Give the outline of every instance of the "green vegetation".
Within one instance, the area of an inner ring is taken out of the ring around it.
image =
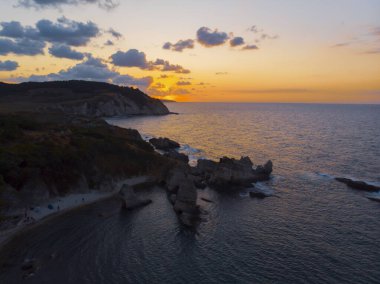
[[[6,183],[20,192],[28,182],[37,180],[43,182],[52,190],[62,195],[73,189],[83,177],[91,188],[98,188],[105,180],[121,178],[142,174],[159,175],[161,170],[173,162],[156,153],[150,145],[143,141],[136,130],[124,129],[108,125],[102,120],[91,120],[77,117],[73,118],[56,115],[51,116],[38,114],[20,114],[16,115],[0,115],[0,187],[4,188]]]

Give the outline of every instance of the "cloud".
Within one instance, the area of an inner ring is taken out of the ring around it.
[[[8,22],[1,22],[0,25],[2,29],[0,31],[0,40],[3,48],[0,48],[0,54],[14,53],[17,54],[30,55],[43,54],[43,50],[46,42],[64,44],[72,46],[84,46],[93,38],[97,37],[100,33],[99,29],[94,23],[90,22],[84,23],[70,20],[64,17],[60,17],[56,23],[49,20],[42,19],[36,23],[35,27],[28,26],[24,26],[19,22],[14,21]],[[30,51],[28,51],[28,44],[30,47]]]
[[[44,54],[44,50],[45,44],[44,42],[37,41],[29,39],[14,39],[16,40],[4,39],[0,38],[0,55],[7,55],[11,53],[19,55],[28,55],[32,56],[40,54]]]
[[[176,85],[181,86],[188,86],[192,84],[191,82],[187,81],[178,81],[176,84]]]
[[[117,72],[109,69],[109,67],[99,58],[95,58],[88,54],[88,58],[84,61],[73,66],[67,69],[59,71],[58,73],[52,73],[45,75],[32,75],[28,77],[21,77],[13,78],[13,81],[17,82],[32,81],[43,81],[66,80],[78,80],[101,81],[113,83],[121,85],[131,85],[141,87],[148,87],[153,81],[152,77],[135,78],[135,77]]]
[[[114,44],[111,40],[107,40],[104,44],[106,46],[113,46]]]
[[[140,78],[136,78],[132,76],[128,75],[120,75],[113,78],[112,81],[115,84],[126,86],[134,85],[133,86],[145,87],[149,86],[153,82],[153,78],[149,76],[147,77]]]
[[[272,39],[276,39],[280,36],[276,35],[271,35],[263,33],[264,34],[261,34],[260,38],[261,40]]]
[[[162,59],[158,59],[152,64],[155,66],[161,66],[161,71],[166,72],[170,72],[170,71],[181,74],[189,74],[191,71],[182,67],[181,65],[171,64],[167,61]]]
[[[99,7],[108,10],[112,9],[118,6],[119,5],[119,1],[113,0],[18,0],[19,6],[22,6],[28,8],[58,8],[64,5],[69,5],[90,4],[98,4]]]
[[[246,45],[241,49],[244,50],[258,50],[259,48],[255,45]]]
[[[343,47],[348,46],[352,43],[348,42],[341,42],[343,43],[339,43],[335,44],[332,46],[330,46],[334,48],[337,47]]]
[[[39,37],[49,42],[56,43],[64,43],[68,45],[77,46],[83,46],[87,44],[91,39],[97,37],[100,33],[99,29],[95,23],[91,22],[84,23],[70,20],[64,17],[62,17],[57,20],[57,23],[53,23],[52,21],[48,20],[41,20],[37,22],[36,26],[39,32]]]
[[[230,42],[229,41],[231,47],[234,47],[242,45],[245,43],[243,38],[241,37],[235,37],[231,39]]]
[[[112,64],[116,66],[123,67],[137,67],[144,70],[159,70],[165,72],[171,71],[177,73],[187,74],[190,73],[190,70],[186,69],[180,65],[171,64],[170,62],[163,59],[156,59],[156,61],[148,61],[146,58],[146,54],[135,49],[131,49],[125,52],[119,51],[115,53],[110,56]]]
[[[194,40],[190,39],[186,39],[188,40],[179,40],[177,43],[173,44],[169,42],[167,42],[163,45],[163,49],[171,50],[174,51],[181,52],[185,49],[193,49],[194,47]]]
[[[264,31],[260,29],[259,31],[259,29],[256,25],[252,25],[251,27],[246,30],[250,31],[254,33],[258,33]]]
[[[190,94],[190,91],[186,89],[176,89],[174,90],[170,93],[177,95],[183,95]]]
[[[22,26],[20,22],[16,21],[12,21],[10,22],[1,22],[0,25],[3,28],[0,32],[0,36],[11,38],[25,38],[34,39],[38,38],[38,30],[34,28],[29,26],[25,27]]]
[[[201,27],[197,32],[197,39],[199,43],[207,47],[211,47],[221,45],[225,43],[229,38],[229,36],[224,32],[220,32],[216,29],[213,31],[210,29],[206,27]]]
[[[156,83],[152,86],[150,87],[157,89],[162,89],[166,88],[166,85],[162,83],[158,82]]]
[[[111,28],[106,32],[110,34],[114,37],[114,38],[119,39],[123,37],[121,33],[118,32]]]
[[[12,71],[16,70],[19,66],[19,64],[15,61],[8,60],[4,61],[0,61],[0,71]]]
[[[287,88],[283,89],[246,89],[230,90],[230,92],[239,93],[243,93],[262,94],[279,94],[298,93],[308,93],[315,92],[315,91],[311,89],[293,88]]]
[[[53,46],[49,48],[49,53],[53,56],[59,58],[65,58],[75,60],[84,60],[82,59],[86,56],[83,53],[76,51],[70,48],[70,46],[63,44],[54,44]]]
[[[137,67],[143,69],[147,69],[149,68],[149,64],[146,58],[146,54],[144,52],[140,52],[136,49],[131,49],[126,52],[119,51],[111,55],[111,59],[112,63],[116,66],[127,67]]]

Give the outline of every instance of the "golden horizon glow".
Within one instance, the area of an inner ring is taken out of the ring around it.
[[[93,21],[103,31],[86,46],[72,48],[79,52],[91,53],[94,58],[101,58],[109,71],[138,78],[151,77],[152,83],[146,87],[135,85],[153,97],[184,102],[281,102],[318,103],[380,103],[380,19],[379,15],[380,3],[369,0],[359,1],[348,1],[338,0],[327,7],[322,3],[298,3],[300,14],[285,4],[272,1],[252,1],[240,0],[235,3],[212,1],[205,3],[202,12],[196,4],[164,0],[161,5],[145,5],[141,3],[131,3],[132,8],[124,3],[114,10],[106,11],[90,5],[76,9],[74,5],[61,8],[36,10],[16,8],[10,3],[1,3],[0,7],[5,12],[2,22],[18,21],[25,26],[33,26],[38,20],[47,18],[53,21],[62,16],[81,22]],[[14,82],[32,75],[42,76],[71,68],[82,61],[52,57],[48,50],[52,43],[47,43],[43,55],[29,56],[12,54],[0,55],[0,63],[8,60],[17,61],[20,67],[13,71],[0,71],[0,81]],[[153,62],[159,58],[192,71],[188,74],[179,74],[174,72],[114,66],[109,57],[117,51],[125,51],[136,49],[146,54],[146,61]],[[247,44],[257,44],[259,50],[244,50],[229,45],[228,40],[223,46],[205,47],[196,41],[196,32],[202,25],[228,33],[230,38],[241,35]],[[168,41],[173,43],[187,39],[195,39],[195,47],[178,52],[163,49],[162,44]],[[106,31],[111,27],[124,35],[121,39],[112,39]],[[260,35],[247,29],[256,24],[261,33],[272,39],[260,39]],[[157,16],[165,12],[177,16],[172,19]],[[115,42],[115,46],[104,46],[105,42],[110,38]],[[279,8],[273,12],[273,6]],[[345,4],[345,10],[340,9]],[[214,11],[213,16],[208,11]]]

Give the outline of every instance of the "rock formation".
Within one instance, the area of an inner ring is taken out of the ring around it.
[[[124,202],[123,204],[123,208],[130,210],[150,204],[153,201],[149,199],[143,199],[138,197],[131,186],[124,184],[121,188],[119,192],[120,197],[121,197]]]
[[[360,190],[369,191],[380,191],[380,187],[378,186],[372,185],[367,183],[363,181],[358,181],[347,178],[342,178],[338,177],[334,179],[336,180],[347,185],[348,187]]]
[[[254,182],[268,180],[272,171],[273,165],[271,161],[269,161],[263,166],[258,166],[254,171],[253,164],[249,157],[243,157],[239,160],[231,158],[224,157],[220,159],[219,163],[209,160],[198,160],[197,170],[209,186],[220,189],[227,189],[234,186],[241,187],[249,187]]]
[[[162,137],[158,138],[153,138],[148,141],[157,149],[161,150],[168,151],[172,149],[175,149],[180,147],[180,144],[174,141],[167,138],[163,138]]]

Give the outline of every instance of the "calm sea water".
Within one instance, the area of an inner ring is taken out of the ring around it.
[[[183,143],[182,151],[190,154],[193,159],[205,157],[216,159],[222,156],[238,157],[248,154],[257,165],[271,159],[274,163],[273,179],[258,186],[274,191],[276,196],[262,200],[251,199],[242,193],[226,197],[207,189],[199,192],[200,196],[212,199],[216,203],[206,203],[200,200],[199,204],[208,212],[207,221],[201,224],[197,234],[184,230],[178,222],[163,190],[157,189],[141,193],[153,199],[153,204],[131,213],[120,212],[114,201],[97,204],[51,221],[18,240],[14,258],[38,257],[48,259],[51,252],[57,256],[53,259],[45,261],[36,275],[26,280],[26,283],[380,283],[380,203],[368,200],[368,193],[353,190],[333,180],[334,176],[345,176],[380,184],[380,106],[268,104],[225,104],[169,103],[169,109],[181,115],[122,119],[114,119],[109,123],[137,129],[146,136],[165,136]],[[16,268],[12,268],[0,278],[10,283],[15,282]],[[107,218],[98,218],[99,211],[116,213]]]

